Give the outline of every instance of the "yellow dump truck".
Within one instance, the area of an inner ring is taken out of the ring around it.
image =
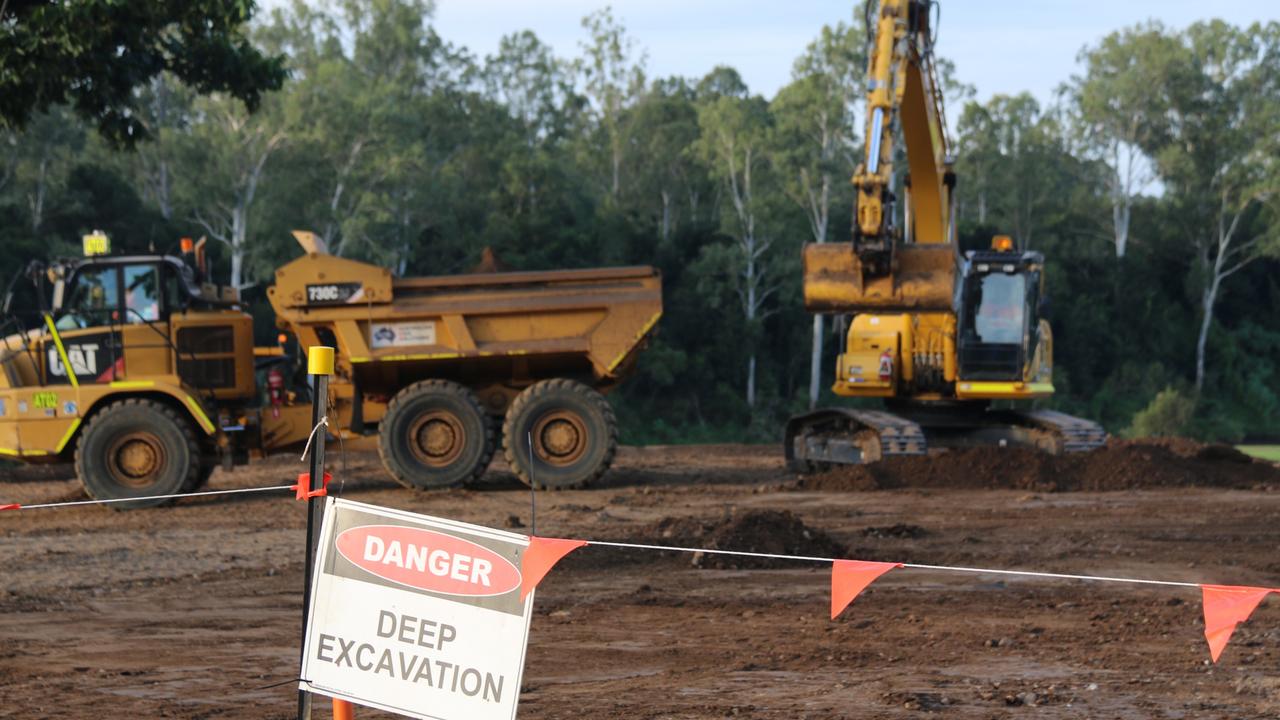
[[[612,410],[602,396],[628,376],[662,312],[660,275],[651,267],[493,273],[400,279],[385,268],[329,255],[313,235],[298,233],[306,254],[280,268],[268,293],[280,329],[297,337],[297,346],[328,345],[337,348],[336,374],[330,385],[329,429],[350,447],[376,444],[387,470],[404,485],[422,488],[453,487],[483,474],[500,442],[514,471],[527,483],[553,488],[585,485],[606,471],[615,453],[617,432]],[[306,378],[281,348],[254,348],[252,322],[234,291],[209,284],[202,245],[183,241],[184,256],[90,254],[85,259],[27,268],[38,307],[14,309],[13,284],[5,300],[0,360],[0,456],[30,462],[73,462],[86,491],[95,498],[127,498],[186,492],[199,488],[219,463],[230,467],[262,454],[303,443],[312,431]],[[102,250],[105,240],[86,240],[86,250]],[[117,506],[138,507],[161,503],[142,500]]]

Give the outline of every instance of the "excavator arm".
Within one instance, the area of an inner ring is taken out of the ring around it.
[[[881,0],[877,17],[867,18],[874,39],[869,60],[865,157],[852,180],[857,189],[854,245],[865,261],[875,254],[889,251],[899,231],[894,226],[891,211],[895,123],[901,123],[910,174],[903,241],[924,244],[952,242],[950,189],[954,181],[942,107],[933,59],[930,20],[932,0]]]
[[[868,33],[870,37],[865,155],[852,180],[856,189],[853,237],[850,243],[810,244],[804,248],[804,301],[808,311],[829,313],[943,311],[951,309],[956,269],[951,193],[954,179],[932,49],[931,12],[936,0],[883,0],[868,7]],[[900,124],[910,172],[904,186],[905,222],[899,228],[894,219],[894,163],[895,131]]]

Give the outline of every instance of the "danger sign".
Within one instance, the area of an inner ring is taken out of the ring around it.
[[[326,505],[313,584],[302,671],[302,689],[418,718],[447,720],[515,718],[533,597],[520,600],[520,562],[529,540],[522,535],[333,498]]]

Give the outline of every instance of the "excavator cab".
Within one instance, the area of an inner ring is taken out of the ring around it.
[[[1033,359],[1041,339],[1040,315],[1043,257],[1040,253],[1013,251],[1011,243],[1003,243],[998,239],[993,249],[967,253],[963,262],[961,281],[958,285],[957,349],[958,374],[961,379],[976,381],[1025,381],[1028,363]]]

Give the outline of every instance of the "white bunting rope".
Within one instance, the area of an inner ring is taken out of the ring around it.
[[[951,566],[910,563],[901,563],[901,567],[908,568],[981,574],[995,574],[1105,582],[1113,582],[1199,588],[1199,583],[1087,575]],[[588,545],[594,545],[636,549],[714,554],[735,556],[830,563],[845,558],[837,558],[775,554],[711,549],[587,540]]]
[[[905,568],[977,574],[991,574],[1100,582],[1126,583],[1195,588],[1201,587],[1200,583],[1133,578],[1019,570],[938,565],[915,563],[895,563]],[[848,558],[838,558],[753,552],[635,543],[587,540],[588,545],[616,547],[630,549],[710,554],[756,558],[829,563]],[[279,491],[296,490],[296,484],[266,487],[208,491],[201,492],[98,500],[90,500],[22,505],[10,508],[18,510],[65,507],[139,501],[171,499]]]
[[[275,491],[294,490],[296,486],[291,485],[238,489],[220,490],[160,495],[94,500],[86,500],[35,504],[22,504],[13,508],[21,510],[105,504],[154,500],[185,498]]]
[[[291,490],[297,490],[297,485],[283,485],[266,487],[195,492],[108,499],[94,499],[75,501],[33,504],[0,504],[0,510],[21,510],[66,507],[85,505],[102,505],[106,504],[183,498],[251,493]],[[328,419],[325,415],[313,428],[309,435],[300,460],[304,460],[309,452],[316,433],[322,428],[328,428]]]

